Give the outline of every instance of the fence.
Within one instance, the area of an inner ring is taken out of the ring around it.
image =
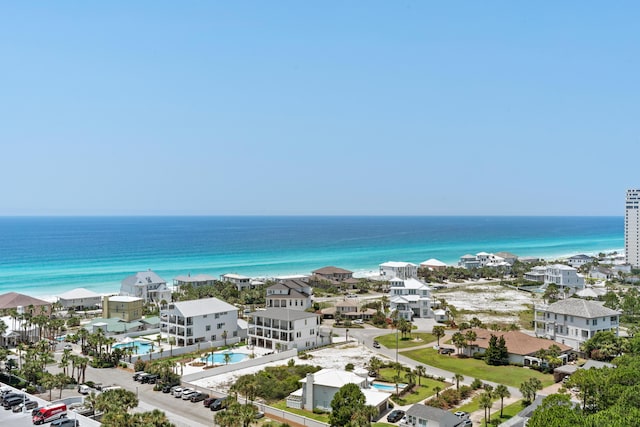
[[[215,347],[220,347],[225,345],[225,340],[218,340],[220,341],[208,342],[204,342],[182,347],[173,347],[170,351],[164,350],[162,356],[162,357],[166,357],[170,355],[175,356],[195,352],[210,352]],[[157,351],[150,354],[136,355],[132,355],[130,363],[134,364],[138,360],[142,360],[146,361],[153,360],[154,356],[159,358],[159,352]],[[234,337],[226,340],[227,345],[236,344],[241,341],[241,337]],[[129,361],[128,356],[122,360],[125,361]]]

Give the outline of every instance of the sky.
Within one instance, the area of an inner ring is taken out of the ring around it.
[[[604,2],[420,1],[192,1],[153,1],[0,2],[0,215],[623,215],[626,188],[639,188],[640,120],[640,3],[631,1]]]

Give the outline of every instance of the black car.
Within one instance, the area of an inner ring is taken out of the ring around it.
[[[53,421],[50,425],[50,427],[79,427],[80,425],[79,421],[72,419],[64,418],[60,418],[60,419]]]
[[[155,384],[159,377],[158,375],[152,374],[150,375],[146,375],[141,377],[141,383]]]
[[[205,393],[200,392],[196,392],[191,395],[189,399],[192,402],[197,402],[202,401],[209,397],[209,395]]]
[[[165,393],[170,393],[172,388],[179,385],[180,383],[173,382],[171,383],[167,383],[163,384],[162,388],[162,392]]]
[[[5,398],[3,402],[4,409],[7,410],[11,409],[15,406],[19,405],[23,403],[25,399],[23,395],[19,397],[12,397],[8,399]]]
[[[34,409],[35,408],[39,407],[39,403],[35,401],[31,400],[27,400],[25,401],[20,403],[20,404],[13,407],[13,412],[20,412],[23,410],[23,406],[25,411],[30,411]],[[23,405],[24,402],[24,407]]]
[[[0,404],[4,403],[5,400],[15,397],[22,397],[23,395],[19,393],[13,392],[7,392],[9,393],[5,393],[0,399]]]
[[[227,406],[226,399],[220,399],[220,398],[215,400],[210,404],[209,409],[212,411],[218,411],[226,408]]]
[[[376,348],[380,348],[380,345],[378,341],[373,341],[373,347]]]
[[[451,348],[442,347],[437,351],[441,354],[446,355],[453,354],[455,350]]]
[[[387,417],[387,421],[393,423],[394,423],[401,420],[404,416],[405,412],[401,410],[393,410]]]
[[[210,397],[203,400],[203,406],[209,408],[212,403],[218,399],[215,397]]]

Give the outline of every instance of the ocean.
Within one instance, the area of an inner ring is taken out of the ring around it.
[[[150,268],[170,283],[176,275],[205,273],[217,276],[227,273],[236,273],[254,277],[301,274],[329,265],[346,268],[360,274],[376,271],[380,263],[388,261],[406,261],[418,263],[433,257],[452,265],[466,253],[509,251],[519,256],[552,258],[581,253],[621,251],[624,246],[624,217],[534,217],[468,216],[390,217],[334,216],[324,217],[302,216],[254,216],[236,217],[213,216],[209,217],[0,217],[0,293],[14,291],[36,296],[52,296],[80,286],[101,293],[118,292],[122,278]]]

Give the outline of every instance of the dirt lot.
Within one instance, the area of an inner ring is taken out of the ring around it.
[[[458,321],[467,321],[473,317],[477,317],[485,323],[511,323],[518,322],[519,318],[518,313],[530,309],[533,304],[541,301],[539,295],[528,292],[515,290],[495,282],[468,282],[457,284],[447,284],[447,288],[439,290],[433,292],[433,297],[437,299],[444,298],[448,304],[453,305],[460,312]]]

